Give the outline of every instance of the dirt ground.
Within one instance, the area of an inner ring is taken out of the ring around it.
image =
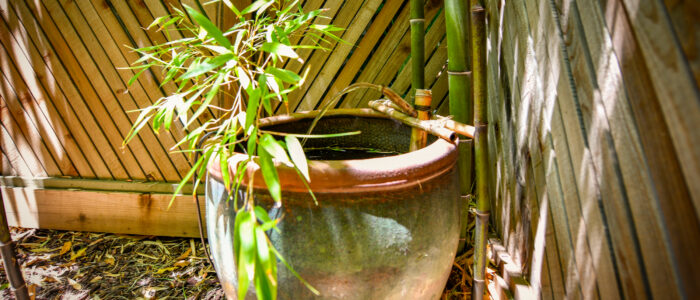
[[[16,250],[30,291],[36,299],[225,299],[224,295],[213,270],[205,257],[202,245],[197,239],[173,238],[149,236],[134,236],[99,233],[11,228],[13,239],[17,244]],[[472,260],[472,251],[470,250],[457,258],[442,299],[467,299],[470,295],[471,272],[468,266]],[[0,299],[14,299],[5,276],[4,269],[0,268]]]

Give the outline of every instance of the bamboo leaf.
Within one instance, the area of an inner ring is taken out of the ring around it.
[[[231,60],[235,60],[235,57],[232,53],[221,55],[209,60],[205,60],[205,61],[198,64],[194,64],[188,69],[189,70],[177,79],[184,80],[199,76],[217,68],[230,61]]]
[[[259,0],[254,2],[239,13],[243,15],[256,11],[259,14],[272,4],[274,3],[274,0]]]
[[[285,139],[288,151],[294,164],[298,170],[302,173],[307,181],[310,181],[308,165],[306,157],[303,149],[301,144],[297,138],[293,136],[285,136]]]
[[[293,165],[286,152],[282,146],[275,139],[272,135],[266,133],[261,137],[260,142],[260,146],[264,148],[268,153],[281,162],[289,166],[293,166]]]
[[[295,84],[301,81],[302,77],[295,73],[291,71],[283,69],[281,69],[273,67],[270,67],[266,69],[266,73],[270,74],[279,79],[283,81],[288,83]]]
[[[299,57],[292,47],[285,45],[281,43],[273,42],[267,42],[262,45],[261,49],[266,52],[294,59],[298,59]]]
[[[256,246],[254,229],[255,221],[249,211],[242,210],[238,212],[236,226],[235,226],[238,230],[236,238],[239,245],[240,244],[236,262],[238,265],[238,299],[244,299],[248,289],[250,281],[255,275]],[[237,244],[235,240],[233,244]],[[240,221],[238,218],[240,215]]]
[[[257,249],[257,254],[255,283],[256,293],[259,300],[276,299],[277,284],[276,279],[277,275],[276,270],[276,261],[272,258],[270,249],[269,251],[267,236],[260,226],[256,226],[255,230],[255,234]]]
[[[227,48],[231,48],[231,45],[227,38],[226,38],[216,25],[213,24],[208,18],[189,6],[183,4],[189,15],[219,44]]]
[[[281,202],[281,189],[278,174],[272,159],[272,155],[266,151],[263,146],[258,152],[260,158],[260,162],[263,178],[268,188],[270,194],[273,199],[277,202]]]

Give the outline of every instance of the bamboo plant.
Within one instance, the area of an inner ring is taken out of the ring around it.
[[[411,104],[415,103],[417,89],[424,89],[425,85],[424,80],[425,67],[424,63],[425,39],[424,0],[410,0],[410,13],[411,17],[410,21],[411,45],[411,67],[412,81],[410,94],[412,99]],[[424,143],[425,132],[413,127],[410,142],[410,151],[414,151],[424,147]],[[425,110],[423,106],[421,110]]]
[[[472,124],[473,117],[472,108],[470,58],[469,46],[467,37],[469,33],[467,5],[465,0],[445,0],[444,5],[445,21],[447,40],[449,100],[449,110],[455,121],[467,124]],[[472,150],[470,141],[464,141],[458,145],[459,154],[458,167],[461,180],[461,193],[464,198],[471,194],[472,180]],[[461,228],[461,236],[458,253],[464,249],[467,231],[466,221]],[[465,202],[462,218],[466,220],[469,214],[468,207]]]
[[[476,206],[476,217],[474,251],[473,293],[474,299],[483,299],[485,286],[486,250],[490,209],[488,186],[488,148],[487,139],[488,133],[486,96],[487,91],[486,82],[486,53],[485,10],[480,0],[471,0],[471,24],[473,71],[474,125],[475,129],[474,144],[475,148],[476,192],[477,201]]]
[[[320,25],[311,23],[322,11],[303,12],[298,0],[259,0],[242,9],[236,7],[228,0],[221,0],[222,4],[232,11],[238,21],[229,28],[219,28],[203,12],[183,4],[184,11],[176,8],[173,15],[159,17],[149,27],[167,32],[172,29],[183,32],[184,38],[134,50],[142,57],[133,63],[136,74],[130,81],[131,85],[144,71],[159,70],[164,74],[161,84],[172,82],[176,84],[177,91],[142,109],[124,143],[128,143],[147,123],[156,132],[178,126],[187,133],[173,148],[183,147],[186,152],[200,154],[182,180],[175,193],[179,193],[184,185],[194,178],[203,179],[209,164],[220,164],[225,186],[229,189],[239,187],[242,177],[229,174],[228,160],[237,146],[248,154],[248,159],[238,165],[239,174],[251,163],[258,164],[272,198],[281,206],[281,190],[278,175],[273,162],[273,158],[297,169],[303,179],[308,180],[308,166],[299,140],[293,135],[286,135],[283,143],[274,138],[275,133],[259,128],[259,121],[265,113],[271,114],[274,101],[286,103],[288,94],[303,84],[308,70],[298,73],[283,68],[287,60],[303,61],[295,51],[300,48],[324,49],[328,38],[337,39],[332,32],[340,29],[331,25]],[[245,298],[249,285],[254,284],[259,299],[275,299],[277,287],[276,257],[281,259],[265,233],[280,220],[270,220],[264,208],[256,204],[249,192],[237,211],[233,236],[237,267],[239,300]],[[312,37],[313,43],[302,45],[292,44],[294,34]],[[232,100],[225,106],[214,101],[222,94]]]

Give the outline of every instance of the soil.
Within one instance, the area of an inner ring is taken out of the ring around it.
[[[215,273],[206,259],[202,245],[197,239],[123,235],[116,234],[11,228],[12,237],[16,244],[16,252],[31,294],[36,299],[225,299],[224,295]],[[444,293],[441,299],[469,299],[471,292],[471,271],[468,267],[472,260],[472,250],[468,251],[457,258]],[[1,263],[0,265],[0,299],[14,299]]]

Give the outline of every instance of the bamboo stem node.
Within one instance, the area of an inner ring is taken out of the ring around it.
[[[448,69],[447,73],[448,75],[459,76],[471,76],[472,72],[470,71],[449,71]]]
[[[419,23],[417,22],[424,23],[425,21],[426,20],[422,18],[419,18],[415,19],[411,19],[410,18],[409,23],[413,24],[414,23]]]

